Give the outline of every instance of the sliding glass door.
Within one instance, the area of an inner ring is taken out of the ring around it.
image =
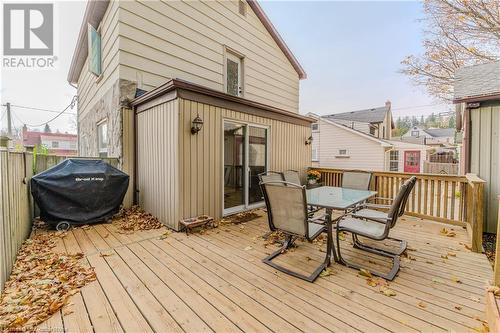
[[[268,128],[228,121],[224,121],[224,187],[224,213],[227,214],[240,211],[261,204],[263,200],[261,191],[259,185],[258,174],[267,171],[268,163],[268,148],[267,144],[268,132]]]

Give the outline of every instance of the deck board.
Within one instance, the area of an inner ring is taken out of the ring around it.
[[[315,283],[309,283],[284,274],[261,262],[262,258],[275,250],[259,237],[269,230],[265,216],[261,212],[262,217],[241,225],[224,225],[201,234],[174,233],[163,238],[164,229],[131,233],[120,232],[115,226],[105,224],[71,230],[58,244],[56,250],[71,253],[84,252],[83,263],[95,267],[97,280],[83,288],[82,292],[72,297],[70,304],[39,327],[43,331],[90,332],[267,332],[444,332],[448,331],[471,332],[480,327],[485,317],[484,287],[492,277],[492,270],[485,255],[470,252],[465,245],[470,245],[466,232],[463,228],[407,216],[391,232],[391,236],[406,239],[409,244],[408,258],[402,258],[402,269],[390,286],[397,294],[393,297],[385,296],[359,276],[357,271],[337,264],[331,264],[332,275],[318,278]],[[324,258],[324,247],[304,242],[298,242],[298,247],[280,257],[280,262],[294,268],[309,272]],[[388,267],[388,263],[384,260],[352,248],[348,238],[341,243],[345,258],[362,262],[374,268]],[[446,237],[439,233],[443,227],[456,233],[456,237]],[[457,255],[441,258],[451,252]]]

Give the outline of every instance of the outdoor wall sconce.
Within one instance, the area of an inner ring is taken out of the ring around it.
[[[194,120],[193,118],[191,130],[191,134],[196,134],[202,129],[203,125],[203,121],[198,114]]]
[[[311,136],[307,138],[305,142],[305,145],[310,145],[312,143],[313,139],[313,137]]]

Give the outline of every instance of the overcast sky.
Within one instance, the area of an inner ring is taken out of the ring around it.
[[[381,106],[389,99],[392,103],[394,115],[419,115],[445,111],[449,106],[440,104],[412,85],[406,77],[399,73],[401,59],[408,54],[421,53],[422,24],[417,20],[422,17],[422,8],[419,2],[359,2],[261,1],[262,6],[308,74],[308,79],[301,81],[300,113],[314,112],[320,114],[336,113]],[[13,104],[14,126],[19,129],[23,123],[34,125],[45,123],[57,113],[25,109],[16,106],[25,106],[60,111],[69,104],[76,91],[67,82],[66,77],[85,8],[85,2],[81,1],[56,2],[56,50],[58,57],[56,70],[34,71],[2,70],[0,91],[2,104],[9,102]],[[65,114],[50,124],[53,130],[75,132],[71,120],[75,115]],[[2,128],[6,125],[3,106],[0,113]],[[67,112],[77,113],[75,109]]]

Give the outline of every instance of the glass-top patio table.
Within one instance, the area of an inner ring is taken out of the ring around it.
[[[333,210],[347,211],[348,209],[352,208],[377,194],[377,191],[359,190],[337,187],[323,186],[315,188],[308,189],[306,193],[307,197],[307,204],[313,206],[323,208],[326,210],[327,237],[329,238],[329,244],[332,244],[331,253],[332,251],[336,262],[338,261],[337,255],[332,240],[333,235],[332,234],[332,214]],[[331,258],[327,257],[326,262],[327,266]]]

